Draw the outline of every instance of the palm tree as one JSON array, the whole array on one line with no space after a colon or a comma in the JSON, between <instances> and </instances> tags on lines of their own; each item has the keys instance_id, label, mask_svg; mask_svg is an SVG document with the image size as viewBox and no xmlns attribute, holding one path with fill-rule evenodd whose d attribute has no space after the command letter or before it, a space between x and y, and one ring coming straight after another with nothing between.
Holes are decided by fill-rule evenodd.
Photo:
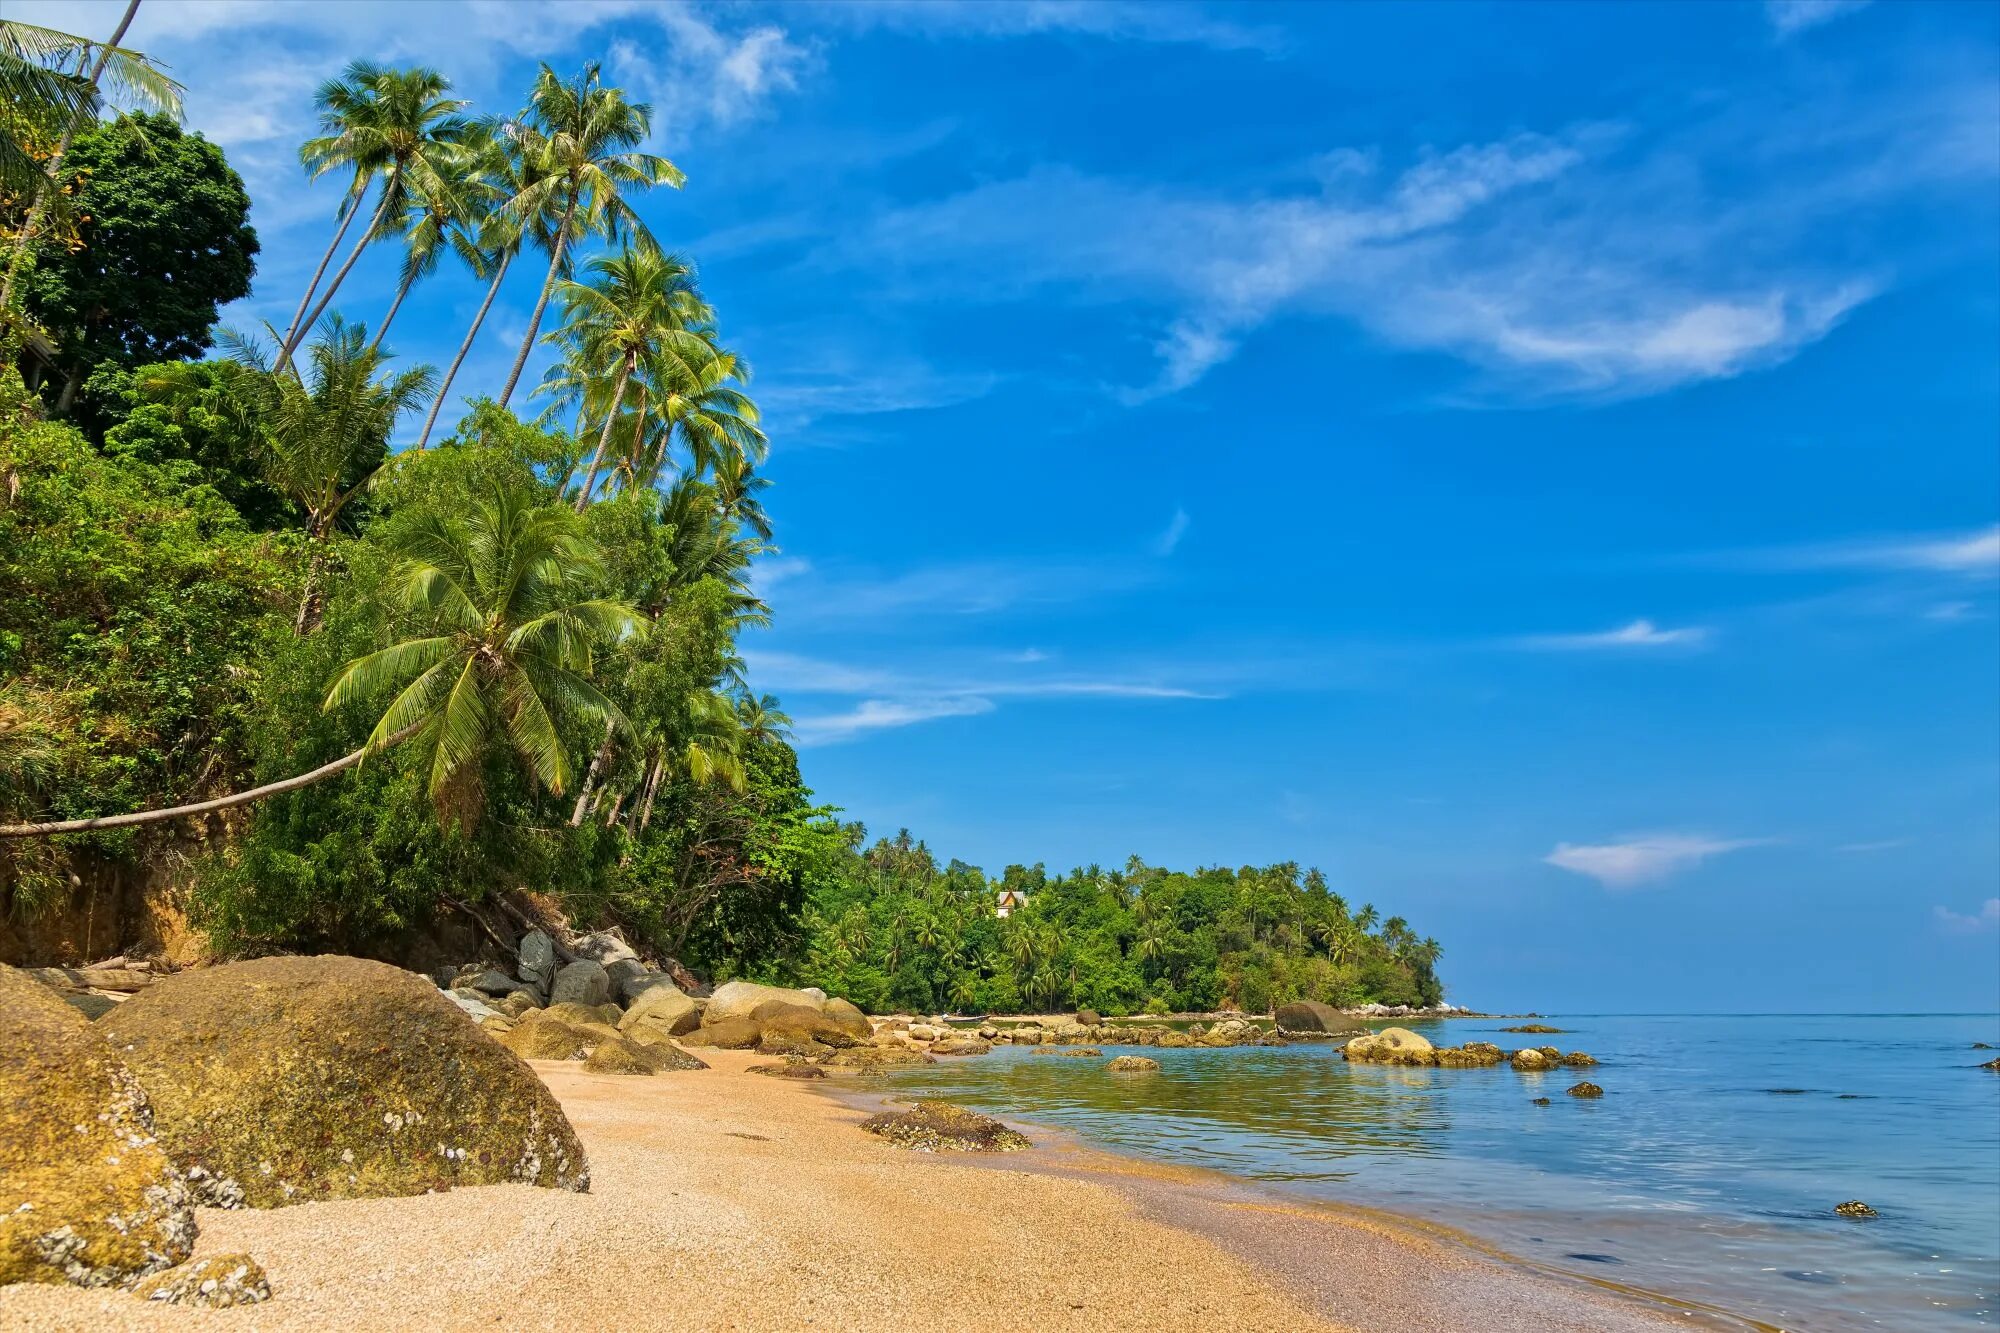
<instances>
[{"instance_id":1,"label":"palm tree","mask_svg":"<svg viewBox=\"0 0 2000 1333\"><path fill-rule=\"evenodd\" d=\"M770 485L769 480L757 474L748 457L719 460L714 468L712 482L721 516L742 523L766 543L772 539L775 531L757 494Z\"/></svg>"},{"instance_id":2,"label":"palm tree","mask_svg":"<svg viewBox=\"0 0 2000 1333\"><path fill-rule=\"evenodd\" d=\"M462 113L468 103L447 96L451 82L437 71L421 67L395 71L367 61L355 61L339 78L323 84L316 98L327 135L306 142L299 154L313 177L341 168L351 168L355 176L342 206L343 221L304 296L281 348L276 367L282 371L310 327L314 326L368 244L384 236L386 220L403 212L419 183L445 173L448 159L462 150L472 125ZM367 192L377 178L382 182L377 204L363 232L310 311L305 312L318 283Z\"/></svg>"},{"instance_id":3,"label":"palm tree","mask_svg":"<svg viewBox=\"0 0 2000 1333\"><path fill-rule=\"evenodd\" d=\"M745 742L753 746L789 739L792 719L778 707L779 702L775 696L767 693L753 698L746 696L736 701L737 722Z\"/></svg>"},{"instance_id":4,"label":"palm tree","mask_svg":"<svg viewBox=\"0 0 2000 1333\"><path fill-rule=\"evenodd\" d=\"M549 267L519 352L498 402L504 408L518 383L571 246L583 236L600 235L613 242L628 233L644 243L651 237L623 195L626 190L641 191L663 184L679 188L685 175L666 158L637 150L650 134L651 110L646 104L628 102L621 90L602 85L600 64L593 62L566 84L544 63L530 95L528 111L510 129L536 176L507 206L518 222L553 216L555 226L545 235L550 255Z\"/></svg>"},{"instance_id":5,"label":"palm tree","mask_svg":"<svg viewBox=\"0 0 2000 1333\"><path fill-rule=\"evenodd\" d=\"M531 235L553 245L552 220L540 215L523 216L513 205L538 178L533 165L520 156L517 139L484 126L476 137L478 194L489 206L479 221L477 240L480 258L477 274L491 277L479 308L447 371L415 448L425 448L452 383L470 352L513 261Z\"/></svg>"},{"instance_id":6,"label":"palm tree","mask_svg":"<svg viewBox=\"0 0 2000 1333\"><path fill-rule=\"evenodd\" d=\"M636 623L629 607L589 595L602 573L601 556L574 516L560 506L537 506L514 492L498 490L458 523L435 515L421 517L395 536L395 548L405 559L396 587L413 636L345 664L324 699L326 711L400 687L370 735L369 746L380 748L392 736L414 729L413 740L430 754L428 790L441 807L454 795L460 809L476 808L483 761L496 748L511 752L535 781L559 795L570 780L570 761L555 721L563 713L626 727L621 711L589 681L597 651L620 640Z\"/></svg>"},{"instance_id":7,"label":"palm tree","mask_svg":"<svg viewBox=\"0 0 2000 1333\"><path fill-rule=\"evenodd\" d=\"M77 131L96 116L101 104L101 87L108 79L128 101L179 119L181 87L142 55L119 46L135 15L141 0L130 0L109 40L101 44L55 30L9 20L0 22L0 103L12 108L14 120L0 125L0 188L33 202L15 242L0 295L0 309L10 308L17 279L58 196L59 170ZM37 162L31 148L14 126L48 129L60 126L55 145L46 162ZM70 74L63 68L73 62L80 73ZM80 74L87 59L88 75Z\"/></svg>"},{"instance_id":8,"label":"palm tree","mask_svg":"<svg viewBox=\"0 0 2000 1333\"><path fill-rule=\"evenodd\" d=\"M328 316L308 354L313 374L284 376L264 364L261 350L239 339L229 339L241 370L233 384L236 408L265 441L267 478L305 511L308 561L295 627L302 635L317 629L322 613L324 575L332 529L346 505L368 484L386 456L386 445L399 417L431 393L436 379L430 366L419 366L395 375L380 373L390 355L369 343L365 325L347 325L338 315Z\"/></svg>"},{"instance_id":9,"label":"palm tree","mask_svg":"<svg viewBox=\"0 0 2000 1333\"><path fill-rule=\"evenodd\" d=\"M405 255L396 293L376 332L372 347L380 344L415 282L433 274L447 251L456 254L477 277L487 272L486 258L476 245L476 230L495 190L483 173L480 148L466 144L455 150L425 157L412 172L413 181L398 227L404 237Z\"/></svg>"},{"instance_id":10,"label":"palm tree","mask_svg":"<svg viewBox=\"0 0 2000 1333\"><path fill-rule=\"evenodd\" d=\"M576 500L579 512L590 500L629 384L643 363L650 368L656 361L675 368L712 359L712 348L701 333L712 317L696 286L692 267L677 258L643 246L595 259L588 266L593 282L563 281L558 288L565 308L565 326L554 338L574 344L583 364L612 374L612 389L603 410L598 442ZM570 372L559 372L558 384L569 386Z\"/></svg>"}]
</instances>

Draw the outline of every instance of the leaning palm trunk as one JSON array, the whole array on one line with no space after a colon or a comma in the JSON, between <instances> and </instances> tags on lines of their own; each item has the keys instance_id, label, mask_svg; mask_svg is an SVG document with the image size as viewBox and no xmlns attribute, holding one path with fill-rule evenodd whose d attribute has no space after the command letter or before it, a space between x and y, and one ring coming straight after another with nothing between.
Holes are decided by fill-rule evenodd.
<instances>
[{"instance_id":1,"label":"leaning palm trunk","mask_svg":"<svg viewBox=\"0 0 2000 1333\"><path fill-rule=\"evenodd\" d=\"M333 257L337 253L346 233L359 209L365 190L365 183L357 181L355 189L351 191L351 197L341 216L341 221L302 296L293 318L287 329L281 346L293 344L299 333L306 312Z\"/></svg>"},{"instance_id":2,"label":"leaning palm trunk","mask_svg":"<svg viewBox=\"0 0 2000 1333\"><path fill-rule=\"evenodd\" d=\"M522 374L550 299L567 247L570 229L576 207L576 201L573 195L565 209L552 251L549 268L529 326L498 403L503 409L507 406Z\"/></svg>"},{"instance_id":3,"label":"leaning palm trunk","mask_svg":"<svg viewBox=\"0 0 2000 1333\"><path fill-rule=\"evenodd\" d=\"M496 297L513 255L511 251L503 255L473 322L445 376L429 411L421 436L415 447L420 451L425 448L451 384L469 353Z\"/></svg>"},{"instance_id":4,"label":"leaning palm trunk","mask_svg":"<svg viewBox=\"0 0 2000 1333\"><path fill-rule=\"evenodd\" d=\"M613 429L618 411L622 408L623 397L631 374L636 365L637 351L628 351L621 365L612 400L608 407L598 442L575 505L576 511L581 512L589 502Z\"/></svg>"},{"instance_id":5,"label":"leaning palm trunk","mask_svg":"<svg viewBox=\"0 0 2000 1333\"><path fill-rule=\"evenodd\" d=\"M379 348L389 328L415 281L415 273L410 273L405 275L399 284L396 294L368 346L367 351L374 352Z\"/></svg>"},{"instance_id":6,"label":"leaning palm trunk","mask_svg":"<svg viewBox=\"0 0 2000 1333\"><path fill-rule=\"evenodd\" d=\"M374 239L392 200L394 190L392 181L385 181L381 198L366 228L310 313L295 329L276 362L275 371L283 371L311 327L320 317L368 244Z\"/></svg>"},{"instance_id":7,"label":"leaning palm trunk","mask_svg":"<svg viewBox=\"0 0 2000 1333\"><path fill-rule=\"evenodd\" d=\"M411 738L424 724L418 723L395 734L376 746L367 745L304 774L203 802L154 810L47 823L0 825L0 839L51 836L144 825L179 818L202 815L247 804L309 786L356 765L369 756Z\"/></svg>"},{"instance_id":8,"label":"leaning palm trunk","mask_svg":"<svg viewBox=\"0 0 2000 1333\"><path fill-rule=\"evenodd\" d=\"M663 751L654 757L638 816L637 830L642 831L648 826L653 811L655 799L662 779L665 762L665 755Z\"/></svg>"},{"instance_id":9,"label":"leaning palm trunk","mask_svg":"<svg viewBox=\"0 0 2000 1333\"><path fill-rule=\"evenodd\" d=\"M55 192L62 162L72 143L83 116L79 114L70 118L46 167L48 188L38 193L15 245L4 281L0 286L0 311L10 307L15 284L23 265L30 254ZM116 29L110 38L99 50L88 77L88 86L94 96L112 52L122 40L135 15L141 0L130 0Z\"/></svg>"}]
</instances>

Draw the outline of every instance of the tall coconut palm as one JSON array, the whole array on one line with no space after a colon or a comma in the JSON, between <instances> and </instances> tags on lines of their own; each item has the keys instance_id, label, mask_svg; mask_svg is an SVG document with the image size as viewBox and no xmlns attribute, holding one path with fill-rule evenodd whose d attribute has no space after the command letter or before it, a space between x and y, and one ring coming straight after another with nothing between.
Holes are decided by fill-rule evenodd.
<instances>
[{"instance_id":1,"label":"tall coconut palm","mask_svg":"<svg viewBox=\"0 0 2000 1333\"><path fill-rule=\"evenodd\" d=\"M664 184L677 188L684 183L684 174L666 158L638 150L651 131L651 107L627 101L621 89L603 86L600 66L594 61L567 83L545 64L541 67L524 117L511 128L523 157L531 163L537 179L507 206L519 221L548 216L556 220L547 235L550 263L524 339L498 402L503 408L510 401L538 335L548 305L575 241L594 234L615 242L625 235L650 244L650 235L624 196Z\"/></svg>"},{"instance_id":2,"label":"tall coconut palm","mask_svg":"<svg viewBox=\"0 0 2000 1333\"><path fill-rule=\"evenodd\" d=\"M10 307L18 278L59 195L60 168L78 130L98 115L102 87L108 81L130 103L179 119L181 86L167 77L144 56L119 46L137 11L141 0L130 0L110 38L102 44L51 29L9 20L0 22L0 101L15 113L0 126L0 189L32 203L14 245L0 290L0 310ZM42 163L19 130L28 127L56 134L55 147ZM65 71L73 63L78 73Z\"/></svg>"},{"instance_id":3,"label":"tall coconut palm","mask_svg":"<svg viewBox=\"0 0 2000 1333\"><path fill-rule=\"evenodd\" d=\"M478 225L491 200L494 189L482 173L478 149L465 146L457 151L426 158L415 172L402 216L393 223L403 236L404 258L395 295L375 332L371 348L380 344L415 283L434 274L447 253L455 255L478 277L487 273L486 257L476 243Z\"/></svg>"},{"instance_id":4,"label":"tall coconut palm","mask_svg":"<svg viewBox=\"0 0 2000 1333\"><path fill-rule=\"evenodd\" d=\"M521 156L517 139L496 127L484 127L479 135L477 172L480 192L488 206L479 220L480 277L489 277L485 294L445 375L416 446L419 450L429 443L439 412L484 323L522 246L532 240L546 248L554 243L554 219L543 215L524 215L513 205L537 178L535 165Z\"/></svg>"},{"instance_id":5,"label":"tall coconut palm","mask_svg":"<svg viewBox=\"0 0 2000 1333\"><path fill-rule=\"evenodd\" d=\"M724 518L740 522L764 541L771 541L775 531L758 495L771 484L769 480L756 473L750 459L740 457L718 460L714 466L711 484L715 492L719 512Z\"/></svg>"},{"instance_id":6,"label":"tall coconut palm","mask_svg":"<svg viewBox=\"0 0 2000 1333\"><path fill-rule=\"evenodd\" d=\"M459 521L428 515L398 532L394 545L405 560L395 587L409 637L347 663L335 677L323 706L329 711L397 689L370 736L371 746L414 727L412 742L428 752L428 790L434 802L465 815L478 809L483 765L493 751L511 752L532 779L556 794L567 786L572 768L556 722L563 714L625 727L624 715L590 680L596 653L628 633L636 621L629 607L591 595L601 576L601 556L571 512L499 489Z\"/></svg>"},{"instance_id":7,"label":"tall coconut palm","mask_svg":"<svg viewBox=\"0 0 2000 1333\"><path fill-rule=\"evenodd\" d=\"M711 313L700 295L691 265L644 245L594 259L588 267L591 281L564 280L558 287L567 318L557 338L574 342L586 365L595 365L613 381L597 444L576 501L579 512L591 497L632 378L642 364L675 368L708 362L714 353L703 333L711 321Z\"/></svg>"},{"instance_id":8,"label":"tall coconut palm","mask_svg":"<svg viewBox=\"0 0 2000 1333\"><path fill-rule=\"evenodd\" d=\"M280 374L265 364L260 350L236 338L228 341L241 368L232 385L239 409L267 443L267 478L305 511L308 552L302 599L294 625L301 634L317 629L323 608L324 578L332 530L342 511L367 484L386 456L386 445L398 419L432 392L436 378L430 366L420 366L392 375L382 370L391 355L369 343L365 325L348 325L335 314L324 321L320 337L308 350L311 377Z\"/></svg>"},{"instance_id":9,"label":"tall coconut palm","mask_svg":"<svg viewBox=\"0 0 2000 1333\"><path fill-rule=\"evenodd\" d=\"M317 97L327 135L306 142L299 154L313 176L345 167L354 171L353 182L342 207L342 223L304 296L281 348L276 368L283 370L310 327L316 323L368 245L392 233L384 224L404 211L420 181L449 172L448 159L464 150L473 123L462 114L467 102L449 97L450 81L437 71L420 67L397 70L358 60L339 78L322 85ZM381 182L377 203L364 230L311 309L306 311L319 281L372 183Z\"/></svg>"},{"instance_id":10,"label":"tall coconut palm","mask_svg":"<svg viewBox=\"0 0 2000 1333\"><path fill-rule=\"evenodd\" d=\"M757 697L743 696L736 701L736 719L745 742L753 746L783 741L790 737L792 718L780 709L778 698L768 693Z\"/></svg>"}]
</instances>

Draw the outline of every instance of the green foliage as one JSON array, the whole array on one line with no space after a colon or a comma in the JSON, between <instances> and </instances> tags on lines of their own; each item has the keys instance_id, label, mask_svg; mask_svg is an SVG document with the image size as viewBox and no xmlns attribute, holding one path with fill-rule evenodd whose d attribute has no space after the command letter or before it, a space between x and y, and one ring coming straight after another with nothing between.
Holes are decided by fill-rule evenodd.
<instances>
[{"instance_id":1,"label":"green foliage","mask_svg":"<svg viewBox=\"0 0 2000 1333\"><path fill-rule=\"evenodd\" d=\"M74 418L81 424L91 421L114 423L102 432L103 450L114 457L157 466L192 465L183 475L215 489L236 509L248 526L261 531L302 524L303 514L283 490L265 478L262 436L246 419L233 394L234 368L226 362L165 362L129 370L111 363L101 364L85 383Z\"/></svg>"},{"instance_id":2,"label":"green foliage","mask_svg":"<svg viewBox=\"0 0 2000 1333\"><path fill-rule=\"evenodd\" d=\"M162 116L137 114L90 126L77 135L61 169L83 180L75 200L81 245L73 250L46 247L25 282L26 310L56 343L58 364L69 374L83 376L102 363L125 367L200 355L208 346L219 307L248 293L259 243L248 221L249 195L217 146Z\"/></svg>"},{"instance_id":3,"label":"green foliage","mask_svg":"<svg viewBox=\"0 0 2000 1333\"><path fill-rule=\"evenodd\" d=\"M52 748L39 811L58 818L118 812L203 792L231 774L226 757L241 746L253 667L284 623L283 604L294 588L289 541L251 531L223 497L183 466L106 458L67 425L0 426L0 694L31 719Z\"/></svg>"},{"instance_id":4,"label":"green foliage","mask_svg":"<svg viewBox=\"0 0 2000 1333\"><path fill-rule=\"evenodd\" d=\"M829 989L884 1006L922 1012L1094 1009L1107 1015L1232 1007L1261 1012L1299 998L1339 1004L1436 1002L1443 994L1433 968L1439 952L1394 917L1373 934L1363 930L1316 872L1301 877L1297 865L1174 873L1147 867L1134 858L1123 872L1092 867L1051 878L1042 867L1010 866L998 881L956 861L940 871L928 848L904 832L863 852L860 826L849 826L842 855L820 866L807 904L807 936L793 966ZM996 911L1002 891L1027 895L1004 919ZM1335 962L1334 945L1355 963Z\"/></svg>"}]
</instances>

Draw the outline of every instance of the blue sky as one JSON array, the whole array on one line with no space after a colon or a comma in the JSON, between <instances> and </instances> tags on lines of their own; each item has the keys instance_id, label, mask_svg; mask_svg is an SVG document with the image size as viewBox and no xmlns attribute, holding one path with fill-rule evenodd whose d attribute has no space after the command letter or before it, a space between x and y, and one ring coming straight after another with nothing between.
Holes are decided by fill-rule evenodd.
<instances>
[{"instance_id":1,"label":"blue sky","mask_svg":"<svg viewBox=\"0 0 2000 1333\"><path fill-rule=\"evenodd\" d=\"M1441 940L1454 999L1539 1009L1995 1009L2000 994L2000 8L1966 4L1404 5L843 4L829 5L145 3L131 37L188 83L190 122L225 146L251 185L264 252L256 290L228 319L283 323L330 232L335 187L304 188L294 162L315 83L354 57L435 63L483 110L512 110L539 59L566 71L593 56L658 112L658 143L689 180L641 206L656 235L694 257L769 417L779 545L760 576L778 625L747 643L753 678L797 716L809 782L878 832L903 825L972 863L1306 863ZM419 290L390 339L405 359L447 361L479 295L456 273ZM460 383L490 392L501 380L534 294L524 273ZM340 305L371 324L388 301L393 255L361 267ZM93 34L110 30L115 5L22 3L15 12Z\"/></svg>"}]
</instances>

